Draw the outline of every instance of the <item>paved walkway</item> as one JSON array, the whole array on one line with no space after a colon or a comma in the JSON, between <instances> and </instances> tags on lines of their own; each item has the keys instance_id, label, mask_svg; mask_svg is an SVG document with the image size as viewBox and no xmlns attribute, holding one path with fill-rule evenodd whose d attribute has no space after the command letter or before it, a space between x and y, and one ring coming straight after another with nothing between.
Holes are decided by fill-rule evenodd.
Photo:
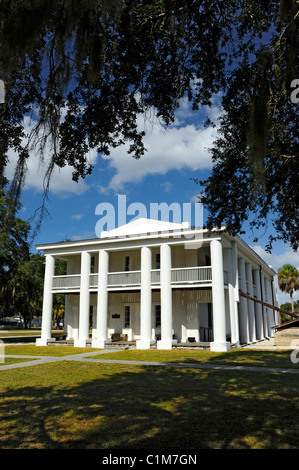
<instances>
[{"instance_id":1,"label":"paved walkway","mask_svg":"<svg viewBox=\"0 0 299 470\"><path fill-rule=\"evenodd\" d=\"M113 349L112 348L108 350L89 352L79 354L75 354L67 356L36 356L14 355L5 355L5 357L16 358L27 358L32 360L19 363L3 365L0 364L0 371L4 370L20 368L55 362L70 361L79 361L95 363L137 365L148 366L184 368L206 369L223 370L248 371L259 372L268 372L298 374L299 369L264 367L244 366L213 364L186 363L170 362L158 362L142 361L124 360L108 359L92 358L92 356L106 355L118 351L122 350L121 348Z\"/></svg>"}]
</instances>

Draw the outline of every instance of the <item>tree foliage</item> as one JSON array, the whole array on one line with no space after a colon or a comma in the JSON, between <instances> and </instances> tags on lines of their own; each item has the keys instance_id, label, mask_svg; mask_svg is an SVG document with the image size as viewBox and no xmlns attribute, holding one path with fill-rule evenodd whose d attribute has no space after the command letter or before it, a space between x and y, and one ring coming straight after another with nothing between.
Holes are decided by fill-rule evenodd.
<instances>
[{"instance_id":1,"label":"tree foliage","mask_svg":"<svg viewBox=\"0 0 299 470\"><path fill-rule=\"evenodd\" d=\"M205 202L217 224L228 221L230 231L238 231L250 211L257 211L257 221L263 223L269 213L274 213L276 228L281 238L297 247L298 221L295 168L298 157L298 138L295 132L297 122L296 107L289 103L290 83L298 74L298 5L296 0L188 0L50 0L2 0L0 7L0 77L5 83L5 103L0 105L0 151L2 155L0 174L2 182L9 148L18 153L19 159L12 189L18 199L26 173L26 163L31 145L40 151L41 160L47 143L51 142L51 157L45 181L47 191L54 166L72 165L74 181L92 172L87 156L88 149L97 149L99 153L109 154L109 149L130 141L130 152L135 159L144 155L143 132L137 125L137 117L153 108L165 125L172 123L180 98L187 95L194 109L210 104L213 94L222 91L225 114L221 126L221 134L213 149L215 168L210 179L205 182ZM27 136L23 120L25 115L35 117L37 124Z\"/></svg>"},{"instance_id":2,"label":"tree foliage","mask_svg":"<svg viewBox=\"0 0 299 470\"><path fill-rule=\"evenodd\" d=\"M220 132L211 151L215 165L211 175L204 183L204 193L202 201L210 211L208 226L218 225L221 220L232 233L241 232L243 222L253 215L250 225L253 230L264 226L268 223L272 223L278 235L270 237L268 246L271 250L273 240L278 239L289 242L296 251L299 243L299 209L298 205L299 195L298 190L299 184L298 161L299 152L298 127L298 103L291 101L291 81L299 74L297 50L299 46L298 21L295 2L288 2L290 9L282 12L288 24L279 28L280 34L275 35L267 44L259 48L255 61L249 61L248 56L233 70L223 103L224 114L221 120Z\"/></svg>"},{"instance_id":3,"label":"tree foliage","mask_svg":"<svg viewBox=\"0 0 299 470\"><path fill-rule=\"evenodd\" d=\"M40 254L31 254L28 239L30 232L30 223L19 218L17 213L21 206L18 202L17 208L12 202L9 191L4 188L0 189L0 216L1 220L0 233L0 316L6 316L20 314L24 317L25 322L35 314L40 313L42 302L42 296L44 272L44 257Z\"/></svg>"},{"instance_id":4,"label":"tree foliage","mask_svg":"<svg viewBox=\"0 0 299 470\"><path fill-rule=\"evenodd\" d=\"M294 312L294 306L293 295L294 291L299 290L299 270L291 264L285 264L279 269L278 274L278 283L280 288L284 293L288 293L290 295L291 305L291 311Z\"/></svg>"}]
</instances>

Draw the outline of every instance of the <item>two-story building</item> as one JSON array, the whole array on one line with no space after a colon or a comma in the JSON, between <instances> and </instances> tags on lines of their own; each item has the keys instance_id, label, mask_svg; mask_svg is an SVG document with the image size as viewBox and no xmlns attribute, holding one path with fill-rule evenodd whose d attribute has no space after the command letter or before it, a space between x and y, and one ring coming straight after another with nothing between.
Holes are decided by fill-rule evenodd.
<instances>
[{"instance_id":1,"label":"two-story building","mask_svg":"<svg viewBox=\"0 0 299 470\"><path fill-rule=\"evenodd\" d=\"M276 272L269 266L238 236L234 237L227 234L224 229L210 232L204 229L190 228L187 223L178 224L140 218L123 226L102 234L101 238L38 245L37 249L44 252L46 260L41 338L37 340L37 345L45 345L54 340L51 336L53 294L65 294L65 330L68 339L73 340L75 346L104 348L111 340L111 335L124 335L130 341L136 341L136 348L147 349L155 345L160 349L171 349L174 344L206 342L212 351L226 351L233 347L258 341L273 335L272 326L278 322L276 311L241 295L240 291L255 299L259 299L272 305L278 305ZM67 264L67 275L55 275L55 259L65 260Z\"/></svg>"}]
</instances>

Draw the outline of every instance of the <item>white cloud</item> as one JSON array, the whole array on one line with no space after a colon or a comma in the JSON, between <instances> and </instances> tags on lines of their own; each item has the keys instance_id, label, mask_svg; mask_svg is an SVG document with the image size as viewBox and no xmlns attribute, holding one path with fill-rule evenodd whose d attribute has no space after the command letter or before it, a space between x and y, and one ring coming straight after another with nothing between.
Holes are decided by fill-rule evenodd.
<instances>
[{"instance_id":1,"label":"white cloud","mask_svg":"<svg viewBox=\"0 0 299 470\"><path fill-rule=\"evenodd\" d=\"M211 127L205 128L197 127L193 124L189 124L182 127L171 127L164 129L153 126L152 131L147 133L144 139L144 143L147 151L139 160L135 160L132 156L127 154L127 146L123 146L112 150L108 158L110 161L110 167L116 170L116 174L112 178L108 186L115 191L123 189L125 184L133 182L141 182L146 175L165 174L171 170L181 170L186 168L192 171L203 169L212 169L212 163L211 155L208 151L215 139L217 129Z\"/></svg>"},{"instance_id":2,"label":"white cloud","mask_svg":"<svg viewBox=\"0 0 299 470\"><path fill-rule=\"evenodd\" d=\"M50 145L47 145L44 155L44 162L40 159L37 147L32 146L30 150L30 155L27 161L27 172L24 189L31 189L41 193L44 189L45 177L50 160L49 156L51 152ZM50 189L52 193L62 196L66 196L69 194L82 194L88 189L88 185L81 179L79 179L78 183L72 180L73 167L67 165L63 168L55 167L51 176ZM6 176L10 181L13 178L18 158L15 152L11 150L8 153L9 160L6 169ZM24 120L25 129L28 135L36 124L36 122L26 117ZM96 151L90 151L88 155L88 160L92 164L96 161L97 155ZM22 144L25 147L27 143L27 138L24 138Z\"/></svg>"},{"instance_id":3,"label":"white cloud","mask_svg":"<svg viewBox=\"0 0 299 470\"><path fill-rule=\"evenodd\" d=\"M82 219L83 215L84 214L74 214L76 215L72 215L71 218L71 219L80 221Z\"/></svg>"},{"instance_id":4,"label":"white cloud","mask_svg":"<svg viewBox=\"0 0 299 470\"><path fill-rule=\"evenodd\" d=\"M271 266L276 270L277 270L285 264L291 264L299 269L299 252L294 252L291 248L287 248L286 250L281 253L277 254L271 253L266 252L260 245L250 247L265 261L265 262Z\"/></svg>"},{"instance_id":5,"label":"white cloud","mask_svg":"<svg viewBox=\"0 0 299 470\"><path fill-rule=\"evenodd\" d=\"M190 117L196 118L197 114L193 112L187 99L183 98L176 114L177 118L173 126L169 127L162 127L152 108L146 117L138 116L138 127L146 132L144 142L147 152L138 161L127 153L129 144L111 150L110 156L98 157L96 150L89 151L88 159L91 164L99 168L101 159L108 161L111 169L116 171L108 183L97 188L103 194L110 190L118 191L123 189L126 184L141 182L146 175L165 174L171 170L179 170L186 169L193 171L212 168L212 159L208 150L211 146L216 136L217 128L210 127L206 128L189 123ZM53 172L50 185L50 192L63 197L73 194L84 194L89 187L88 181L81 179L77 183L72 180L73 167L67 165L62 168L56 167ZM30 189L40 192L44 190L44 179L48 167L50 151L50 146L45 153L45 161L41 164L36 149L32 148L27 165L28 171L24 189ZM17 156L11 151L9 155L9 160L6 170L7 179L12 179L17 161ZM202 109L199 113L202 117L203 113L217 120L221 112L221 108L216 104L209 108ZM37 122L25 117L25 127L28 135Z\"/></svg>"},{"instance_id":6,"label":"white cloud","mask_svg":"<svg viewBox=\"0 0 299 470\"><path fill-rule=\"evenodd\" d=\"M190 199L190 202L193 203L199 203L200 201L200 196L202 195L198 194L193 195Z\"/></svg>"},{"instance_id":7,"label":"white cloud","mask_svg":"<svg viewBox=\"0 0 299 470\"><path fill-rule=\"evenodd\" d=\"M85 231L78 235L74 235L70 237L73 241L89 239L94 238L96 238L96 235L94 231Z\"/></svg>"}]
</instances>

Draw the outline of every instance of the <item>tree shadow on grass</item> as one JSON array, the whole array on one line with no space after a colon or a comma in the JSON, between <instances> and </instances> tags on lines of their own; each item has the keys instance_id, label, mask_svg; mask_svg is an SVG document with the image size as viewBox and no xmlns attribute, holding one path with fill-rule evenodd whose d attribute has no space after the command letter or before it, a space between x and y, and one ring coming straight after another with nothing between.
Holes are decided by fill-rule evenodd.
<instances>
[{"instance_id":1,"label":"tree shadow on grass","mask_svg":"<svg viewBox=\"0 0 299 470\"><path fill-rule=\"evenodd\" d=\"M21 384L6 387L0 398L0 448L87 449L159 449L266 448L298 448L299 442L298 422L295 409L299 379L295 376L279 374L226 371L201 370L157 367L77 363L60 363L33 367L28 377L24 376ZM45 371L48 385L44 385L43 378Z\"/></svg>"}]
</instances>

